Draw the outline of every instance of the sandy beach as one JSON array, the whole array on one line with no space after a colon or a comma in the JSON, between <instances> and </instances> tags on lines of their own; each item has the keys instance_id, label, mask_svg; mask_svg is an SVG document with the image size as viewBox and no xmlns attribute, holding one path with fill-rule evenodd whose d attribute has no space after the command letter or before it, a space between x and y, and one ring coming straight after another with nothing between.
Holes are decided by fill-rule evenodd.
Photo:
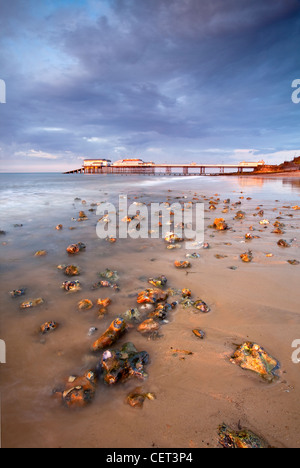
<instances>
[{"instance_id":1,"label":"sandy beach","mask_svg":"<svg viewBox=\"0 0 300 468\"><path fill-rule=\"evenodd\" d=\"M10 188L3 195L8 207L15 205L19 216L9 209L7 217L2 216L0 228L7 233L1 237L1 339L5 340L7 348L7 363L1 366L2 447L203 448L219 448L218 425L225 423L234 429L245 427L262 437L273 447L283 448L300 447L299 427L300 365L292 361L292 343L300 338L299 289L299 264L291 265L288 260L300 260L299 216L300 190L298 178L287 183L276 176L275 182L267 178L194 178L183 180L130 182L126 177L120 187L98 177L72 179L62 201L57 194L47 198L42 187L26 195L23 213L19 211L17 194ZM120 348L125 342L133 342L137 350L149 352L150 361L146 368L148 376L143 382L135 378L111 387L98 381L93 402L83 409L69 409L51 393L70 376L79 375L98 366L102 353L91 353L91 343L104 332L114 319L129 309L137 307L136 296L149 287L148 278L167 276L169 288L191 289L193 299L202 299L211 309L207 314L179 305L168 313L168 322L161 325L158 339L149 339L137 332L136 326L130 327L112 349ZM130 201L148 204L155 202L205 203L205 240L211 248L199 250L200 258L191 260L191 269L177 270L173 262L187 260L185 248L169 250L164 239L119 239L114 243L99 239L96 234L97 216L94 205L104 200L115 203L119 193L126 193ZM230 362L236 347L246 341L256 342L279 361L278 379L267 384L261 377ZM81 291L71 294L61 290L61 284L67 279L57 265L74 264L80 266ZM92 291L91 287L106 268L118 272L120 292L104 289ZM138 386L156 395L155 400L145 400L142 410L127 405L126 396ZM78 301L89 298L93 303L108 296L112 302L104 318L98 319L98 305L87 311L78 310ZM66 251L67 245L83 241L87 249L70 259ZM44 304L36 308L21 311L19 303L38 297L44 298ZM47 321L56 321L60 326L52 334L41 336L38 328ZM219 232L211 227L216 218L224 218L230 229ZM12 299L8 293L18 288L26 288L26 296ZM250 250L254 253L252 263L243 263L239 255ZM276 221L284 224L284 234L279 235L272 232ZM192 333L193 328L205 331L205 337L202 341ZM282 237L291 245L288 249L276 245ZM77 222L79 211L85 211L88 220ZM47 250L47 256L35 257L35 251ZM94 336L87 336L91 326L99 329ZM244 219L236 219L237 212L243 210ZM89 180L95 189L93 193L87 189ZM60 183L66 187L68 179L64 177ZM253 238L247 241L244 236L250 232ZM61 223L64 229L58 231L54 228Z\"/></svg>"}]
</instances>

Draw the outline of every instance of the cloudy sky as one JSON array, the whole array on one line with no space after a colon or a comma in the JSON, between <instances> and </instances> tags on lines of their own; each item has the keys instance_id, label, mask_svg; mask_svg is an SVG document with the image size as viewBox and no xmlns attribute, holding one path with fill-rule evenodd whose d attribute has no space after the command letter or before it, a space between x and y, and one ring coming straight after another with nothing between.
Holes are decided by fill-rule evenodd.
<instances>
[{"instance_id":1,"label":"cloudy sky","mask_svg":"<svg viewBox=\"0 0 300 468\"><path fill-rule=\"evenodd\" d=\"M300 0L0 0L0 78L6 82L6 104L0 104L0 171L61 171L80 167L84 158L102 157L115 160L125 157L140 157L147 161L221 162L264 159L272 164L300 155L300 105L292 102L292 82L300 77Z\"/></svg>"}]
</instances>

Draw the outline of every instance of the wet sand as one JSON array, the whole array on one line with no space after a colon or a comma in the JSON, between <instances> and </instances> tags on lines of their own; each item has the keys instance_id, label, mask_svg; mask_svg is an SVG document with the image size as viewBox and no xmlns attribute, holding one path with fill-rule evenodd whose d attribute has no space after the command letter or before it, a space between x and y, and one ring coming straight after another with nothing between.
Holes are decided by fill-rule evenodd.
<instances>
[{"instance_id":1,"label":"wet sand","mask_svg":"<svg viewBox=\"0 0 300 468\"><path fill-rule=\"evenodd\" d=\"M300 367L292 362L292 341L300 339L299 284L299 266L290 265L287 260L300 259L299 242L299 212L291 208L299 203L299 193L290 194L290 200L281 200L279 193L260 201L251 191L251 200L246 200L250 192L246 183L240 189L234 185L230 193L231 203L227 214L222 213L228 193L222 193L222 185L214 184L210 190L194 190L195 180L192 191L190 183L152 189L130 191L131 201L148 203L152 201L175 202L178 196L186 196L180 201L205 201L205 240L212 248L200 251L201 259L191 260L192 267L189 271L175 269L174 260L186 260L186 249L168 251L163 240L118 240L114 245L96 238L97 214L88 212L92 199L86 198L87 205L67 203L64 212L56 212L58 222L54 223L53 213L37 222L38 229L25 226L18 231L13 230L0 240L8 244L1 246L1 337L7 344L7 364L1 366L2 428L2 447L11 447L198 448L219 447L217 429L224 422L236 429L241 424L261 436L273 447L300 447L299 423ZM81 374L96 365L101 355L94 356L89 350L92 343L120 313L137 306L134 295L148 287L146 278L166 274L169 287L191 289L194 298L203 299L212 310L209 314L196 313L195 308L185 309L180 306L168 314L170 322L161 328L162 338L150 341L133 329L129 330L115 348L131 340L139 351L145 350L149 353L148 378L143 382L132 380L111 389L99 382L94 401L87 408L76 410L66 408L52 396L52 390L57 387L70 375ZM268 385L256 375L241 369L229 361L236 345L245 341L257 342L280 361L279 380ZM73 263L81 267L82 292L67 294L59 288L67 278L55 267L63 263ZM97 280L97 274L107 268L119 271L121 292L103 289L91 292L90 288ZM112 300L108 315L100 321L97 316L97 307L85 312L77 310L78 301L87 298L93 301L109 296ZM156 401L145 401L143 409L134 409L125 403L126 395L139 385L156 395ZM38 332L39 326L50 319L62 325L49 336L41 337ZM45 304L35 309L21 311L18 306L22 301L43 296ZM74 258L66 255L67 245L77 241L85 242L87 249ZM231 229L224 232L218 232L208 227L219 217L224 217ZM272 234L273 224L279 215L286 226L284 236ZM28 292L24 298L10 299L8 291L25 286ZM249 249L253 251L253 263L244 264L239 255ZM295 239L289 249L283 249L276 245L280 238ZM70 221L82 210L88 214L89 220L81 223ZM246 242L244 237L251 225L260 238ZM194 328L200 328L206 332L205 340L200 340L191 333ZM208 210L210 197L221 199L215 211ZM46 257L35 258L33 253L44 248L49 252ZM237 210L245 210L246 218L240 221L234 219ZM265 213L263 218L253 215L260 204ZM99 329L95 336L87 337L91 325ZM192 355L174 353L174 349L192 351ZM265 227L258 224L261 219L268 219L271 223ZM65 225L61 232L54 229L57 223ZM224 259L217 259L214 255L225 255ZM241 200L240 207L231 205ZM69 225L77 228L70 232Z\"/></svg>"}]
</instances>

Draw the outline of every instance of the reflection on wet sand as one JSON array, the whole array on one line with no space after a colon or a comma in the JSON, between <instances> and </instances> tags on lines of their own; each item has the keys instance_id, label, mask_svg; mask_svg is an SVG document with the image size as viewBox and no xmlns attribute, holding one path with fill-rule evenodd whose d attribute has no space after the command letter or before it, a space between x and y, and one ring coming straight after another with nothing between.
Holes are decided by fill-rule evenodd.
<instances>
[{"instance_id":1,"label":"reflection on wet sand","mask_svg":"<svg viewBox=\"0 0 300 468\"><path fill-rule=\"evenodd\" d=\"M257 187L261 188L268 184L274 184L274 182L282 183L281 185L288 188L289 187L294 191L300 191L300 177L283 177L281 178L277 176L271 177L273 176L262 177L264 176L258 177L249 177L238 177L238 183L240 187L245 188L253 187Z\"/></svg>"},{"instance_id":2,"label":"reflection on wet sand","mask_svg":"<svg viewBox=\"0 0 300 468\"><path fill-rule=\"evenodd\" d=\"M260 177L239 177L238 180L239 185L244 188L246 187L250 187L254 186L263 187L266 180L264 178Z\"/></svg>"},{"instance_id":3,"label":"reflection on wet sand","mask_svg":"<svg viewBox=\"0 0 300 468\"><path fill-rule=\"evenodd\" d=\"M300 176L299 178L283 179L282 182L284 186L289 186L292 190L293 191L300 192Z\"/></svg>"}]
</instances>

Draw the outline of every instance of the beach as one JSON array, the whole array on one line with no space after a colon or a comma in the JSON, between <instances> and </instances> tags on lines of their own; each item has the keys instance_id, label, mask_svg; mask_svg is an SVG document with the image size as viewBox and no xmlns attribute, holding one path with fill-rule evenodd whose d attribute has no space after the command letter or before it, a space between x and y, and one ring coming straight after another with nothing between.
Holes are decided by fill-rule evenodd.
<instances>
[{"instance_id":1,"label":"beach","mask_svg":"<svg viewBox=\"0 0 300 468\"><path fill-rule=\"evenodd\" d=\"M6 233L1 236L1 293L0 338L6 342L6 364L0 364L2 447L167 448L219 448L218 426L223 423L235 429L246 427L266 440L271 447L300 448L299 422L300 366L292 361L292 342L300 339L299 284L300 265L287 263L290 259L300 261L300 209L300 177L279 176L160 178L108 176L67 176L53 174L1 175L0 199L2 208L0 229ZM131 341L139 351L147 351L150 360L146 368L148 377L142 381L134 379L112 386L98 382L93 402L84 408L68 408L52 394L69 376L78 375L95 368L101 359L101 353L91 353L91 345L108 327L114 319L129 309L137 308L137 294L150 287L148 279L166 275L169 288L190 289L194 299L203 299L211 311L204 315L192 307L185 308L180 304L168 313L168 321L162 324L157 339L149 339L137 332L136 326L130 327L112 349ZM115 244L97 237L97 208L103 201L118 206L120 196L127 196L130 203L142 203L147 206L153 203L205 203L205 241L211 248L199 250L200 258L190 259L191 269L175 269L173 262L187 260L185 244L180 249L168 250L164 239L116 239ZM256 342L279 361L278 378L269 384L252 372L243 370L229 360L238 346L247 341ZM66 278L56 266L74 264L80 267L81 290L70 294L60 288ZM120 290L91 290L91 286L99 280L98 273L108 269L118 272ZM138 386L155 394L155 399L145 401L142 409L133 408L126 403L126 396ZM47 321L56 321L60 326L52 334L41 336L38 328ZM108 297L112 302L103 318L98 317L96 301ZM87 248L72 258L66 252L67 246L83 241ZM21 311L20 303L42 297L45 303L35 308ZM216 218L224 218L230 229L219 232L211 226ZM90 310L78 310L78 301L90 299L95 306ZM9 291L26 288L26 296L11 299ZM284 225L282 236L272 233L276 220ZM253 261L245 264L239 256L251 249ZM191 332L195 329L204 330L205 336L202 341ZM291 246L283 249L276 243L284 238ZM78 222L80 210L87 215L86 221ZM93 336L87 335L91 327L99 329ZM236 219L237 211L244 211L243 219ZM45 256L34 256L40 250L48 252ZM250 232L253 238L247 241L244 236ZM61 223L62 230L54 229Z\"/></svg>"}]
</instances>

